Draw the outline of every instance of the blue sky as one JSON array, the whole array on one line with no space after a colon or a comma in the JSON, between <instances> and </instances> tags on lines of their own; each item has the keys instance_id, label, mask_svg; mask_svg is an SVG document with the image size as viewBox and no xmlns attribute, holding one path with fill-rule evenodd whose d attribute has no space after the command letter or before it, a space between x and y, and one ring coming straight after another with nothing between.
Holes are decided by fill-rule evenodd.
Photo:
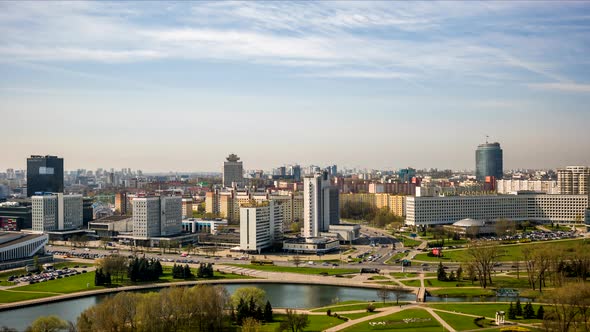
<instances>
[{"instance_id":1,"label":"blue sky","mask_svg":"<svg viewBox=\"0 0 590 332\"><path fill-rule=\"evenodd\" d=\"M147 170L219 170L223 157L232 152L241 156L247 169L268 168L286 163L331 164L372 168L426 167L474 169L474 149L487 135L503 144L505 168L546 168L590 163L590 2L430 2L252 2L73 2L0 2L0 111L4 141L0 148L0 168L22 167L28 154L55 154L65 157L66 168L129 167Z\"/></svg>"}]
</instances>

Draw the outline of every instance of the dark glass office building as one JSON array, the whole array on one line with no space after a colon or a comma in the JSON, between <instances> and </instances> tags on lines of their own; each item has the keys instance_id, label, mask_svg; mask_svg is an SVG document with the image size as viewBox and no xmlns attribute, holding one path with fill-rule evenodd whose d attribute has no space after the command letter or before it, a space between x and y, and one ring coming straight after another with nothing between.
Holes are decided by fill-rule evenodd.
<instances>
[{"instance_id":1,"label":"dark glass office building","mask_svg":"<svg viewBox=\"0 0 590 332\"><path fill-rule=\"evenodd\" d=\"M498 142L491 143L487 143L479 145L476 151L476 177L478 181L485 181L486 176L492 176L498 179L502 179L503 175L503 152Z\"/></svg>"},{"instance_id":2,"label":"dark glass office building","mask_svg":"<svg viewBox=\"0 0 590 332\"><path fill-rule=\"evenodd\" d=\"M41 156L33 155L27 159L27 196L29 197L33 196L36 192L51 192L62 193L64 190L63 158L59 158L55 156Z\"/></svg>"}]
</instances>

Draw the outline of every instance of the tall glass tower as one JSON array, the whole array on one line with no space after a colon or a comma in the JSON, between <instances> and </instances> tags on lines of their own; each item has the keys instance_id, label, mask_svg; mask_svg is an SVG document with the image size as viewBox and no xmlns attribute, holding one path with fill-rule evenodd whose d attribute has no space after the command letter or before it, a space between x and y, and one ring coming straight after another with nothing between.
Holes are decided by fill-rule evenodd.
<instances>
[{"instance_id":1,"label":"tall glass tower","mask_svg":"<svg viewBox=\"0 0 590 332\"><path fill-rule=\"evenodd\" d=\"M503 175L503 152L498 142L490 143L486 142L485 144L480 144L476 151L476 178L480 181L485 181L486 176L493 176L497 179L502 179Z\"/></svg>"},{"instance_id":2,"label":"tall glass tower","mask_svg":"<svg viewBox=\"0 0 590 332\"><path fill-rule=\"evenodd\" d=\"M64 187L63 158L59 158L55 156L45 156L33 155L27 159L27 197L31 197L37 192L42 192L63 193Z\"/></svg>"}]
</instances>

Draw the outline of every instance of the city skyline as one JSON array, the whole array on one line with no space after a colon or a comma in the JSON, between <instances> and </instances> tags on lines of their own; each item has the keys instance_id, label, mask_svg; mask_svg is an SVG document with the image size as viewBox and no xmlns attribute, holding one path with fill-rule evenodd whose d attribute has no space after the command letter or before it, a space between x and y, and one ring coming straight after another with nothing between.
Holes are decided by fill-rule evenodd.
<instances>
[{"instance_id":1,"label":"city skyline","mask_svg":"<svg viewBox=\"0 0 590 332\"><path fill-rule=\"evenodd\" d=\"M503 145L504 169L533 168L553 169L570 165L590 165L590 111L586 108L590 101L589 64L585 57L590 49L590 4L581 2L444 2L183 2L179 3L89 2L0 2L0 74L0 106L5 144L0 145L0 169L24 169L29 155L56 155L64 159L64 169L109 167L141 169L145 172L180 171L221 172L223 159L231 152L243 158L244 169L268 169L284 164L344 165L351 168L396 169L404 167L475 170L474 151L487 137Z\"/></svg>"}]
</instances>

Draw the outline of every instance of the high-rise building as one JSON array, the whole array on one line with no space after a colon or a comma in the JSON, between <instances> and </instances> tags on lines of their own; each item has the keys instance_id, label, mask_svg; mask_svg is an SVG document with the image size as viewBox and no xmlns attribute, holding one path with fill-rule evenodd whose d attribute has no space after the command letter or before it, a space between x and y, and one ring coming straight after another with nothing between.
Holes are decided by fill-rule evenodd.
<instances>
[{"instance_id":1,"label":"high-rise building","mask_svg":"<svg viewBox=\"0 0 590 332\"><path fill-rule=\"evenodd\" d=\"M151 196L149 197L137 197L133 199L133 236L146 239L159 236L168 236L178 234L182 232L182 198L177 196Z\"/></svg>"},{"instance_id":2,"label":"high-rise building","mask_svg":"<svg viewBox=\"0 0 590 332\"><path fill-rule=\"evenodd\" d=\"M329 173L323 172L310 176L305 176L303 190L304 198L304 238L319 237L321 232L328 232L330 224L339 224L339 196L338 189L331 185Z\"/></svg>"},{"instance_id":3,"label":"high-rise building","mask_svg":"<svg viewBox=\"0 0 590 332\"><path fill-rule=\"evenodd\" d=\"M487 176L492 176L498 179L503 179L503 152L498 142L490 143L487 142L479 145L476 151L476 179L483 182Z\"/></svg>"},{"instance_id":4,"label":"high-rise building","mask_svg":"<svg viewBox=\"0 0 590 332\"><path fill-rule=\"evenodd\" d=\"M561 194L576 195L583 195L588 194L588 187L590 183L590 167L584 166L569 166L557 170L558 178L558 186Z\"/></svg>"},{"instance_id":5,"label":"high-rise building","mask_svg":"<svg viewBox=\"0 0 590 332\"><path fill-rule=\"evenodd\" d=\"M223 187L230 187L234 184L239 185L243 184L243 165L238 156L234 154L230 154L226 159L224 163L223 174Z\"/></svg>"},{"instance_id":6,"label":"high-rise building","mask_svg":"<svg viewBox=\"0 0 590 332\"><path fill-rule=\"evenodd\" d=\"M45 156L33 155L27 159L27 197L31 197L37 193L43 192L60 193L64 191L63 158L59 158L55 156Z\"/></svg>"},{"instance_id":7,"label":"high-rise building","mask_svg":"<svg viewBox=\"0 0 590 332\"><path fill-rule=\"evenodd\" d=\"M52 194L36 195L32 197L32 231L42 232L60 230L68 230L81 228L83 224L83 199L81 195L65 195L62 193L50 193Z\"/></svg>"},{"instance_id":8,"label":"high-rise building","mask_svg":"<svg viewBox=\"0 0 590 332\"><path fill-rule=\"evenodd\" d=\"M282 240L283 228L283 210L278 202L271 200L258 203L254 201L248 204L243 204L240 210L240 249L247 251L258 251L272 246L277 241Z\"/></svg>"},{"instance_id":9,"label":"high-rise building","mask_svg":"<svg viewBox=\"0 0 590 332\"><path fill-rule=\"evenodd\" d=\"M291 166L291 175L294 181L298 182L301 181L301 167L298 165L295 165Z\"/></svg>"}]
</instances>

